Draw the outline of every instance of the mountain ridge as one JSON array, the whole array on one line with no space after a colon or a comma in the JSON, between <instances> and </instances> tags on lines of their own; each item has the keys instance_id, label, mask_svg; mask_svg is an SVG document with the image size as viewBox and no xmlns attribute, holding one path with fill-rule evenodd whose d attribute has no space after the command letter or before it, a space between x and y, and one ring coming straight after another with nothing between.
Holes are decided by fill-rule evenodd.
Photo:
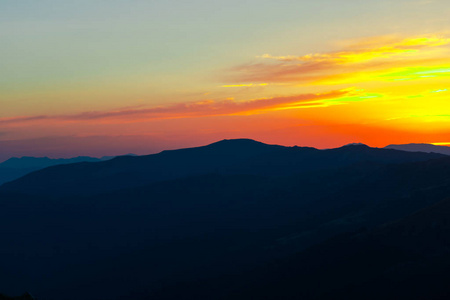
<instances>
[{"instance_id":1,"label":"mountain ridge","mask_svg":"<svg viewBox=\"0 0 450 300\"><path fill-rule=\"evenodd\" d=\"M393 144L383 147L386 149L392 149L404 151L416 152L437 153L443 154L446 155L450 155L450 147L446 146L442 146L430 144L422 143L411 143L407 144Z\"/></svg>"},{"instance_id":2,"label":"mountain ridge","mask_svg":"<svg viewBox=\"0 0 450 300\"><path fill-rule=\"evenodd\" d=\"M147 183L209 173L228 174L241 174L271 176L284 176L292 174L338 167L366 161L385 163L398 163L420 161L444 157L440 154L407 152L389 149L371 148L365 145L356 145L324 150L307 147L288 147L276 145L270 145L248 139L224 140L204 146L174 150L164 151L157 154L141 156L121 156L108 161L90 163L86 162L50 167L34 172L1 186L0 190L20 190L24 189L31 193L38 193L61 195L78 192L82 194L100 193L113 188L117 189L142 185Z\"/></svg>"},{"instance_id":3,"label":"mountain ridge","mask_svg":"<svg viewBox=\"0 0 450 300\"><path fill-rule=\"evenodd\" d=\"M20 157L12 157L0 163L0 185L7 182L17 179L25 175L38 170L49 167L58 165L78 163L79 162L97 162L109 160L114 158L117 156L104 156L100 158L93 157L87 156L80 156L69 158L55 158L43 157L24 156ZM133 154L126 154L123 156L136 156Z\"/></svg>"},{"instance_id":4,"label":"mountain ridge","mask_svg":"<svg viewBox=\"0 0 450 300\"><path fill-rule=\"evenodd\" d=\"M1 188L0 193L0 236L4 242L0 250L0 290L9 294L21 294L28 290L41 299L58 300L63 295L66 300L85 299L137 300L158 299L220 299L217 295L228 295L228 281L214 282L215 276L243 277L235 291L240 293L239 285L254 282L256 288L241 299L263 299L273 293L272 299L282 299L280 291L291 297L306 289L288 273L276 268L292 286L286 285L280 290L265 272L245 273L257 267L288 261L295 270L305 270L301 278L320 278L308 281L312 289L326 275L327 292L333 292L333 281L346 284L355 278L351 273L341 274L346 261L355 273L367 276L363 267L389 266L389 261L397 262L403 250L398 248L392 257L387 249L375 241L350 246L355 236L367 236L381 225L405 218L448 197L450 193L450 156L409 152L356 145L325 150L303 147L286 147L239 140L225 141L201 147L168 151L142 157L120 157L104 162L87 162L51 167L36 172L17 181L14 189ZM363 260L347 260L350 254L368 250L371 255L379 255L375 263L363 256ZM80 194L76 191L90 184L95 188ZM296 253L308 253L299 266ZM331 271L322 276L317 265ZM34 179L42 190L31 190ZM170 289L159 292L162 284ZM61 190L47 192L55 186ZM188 281L181 289L177 284ZM415 218L408 228L415 227ZM240 299L232 294L228 299Z\"/></svg>"}]
</instances>

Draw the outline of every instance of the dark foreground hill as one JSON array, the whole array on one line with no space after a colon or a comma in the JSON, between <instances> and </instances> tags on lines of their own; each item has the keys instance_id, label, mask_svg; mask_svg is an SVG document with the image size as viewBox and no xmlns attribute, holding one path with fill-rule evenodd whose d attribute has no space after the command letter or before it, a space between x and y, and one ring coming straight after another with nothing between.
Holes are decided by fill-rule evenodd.
<instances>
[{"instance_id":1,"label":"dark foreground hill","mask_svg":"<svg viewBox=\"0 0 450 300\"><path fill-rule=\"evenodd\" d=\"M34 300L34 298L28 293L26 293L21 296L16 297L12 297L6 296L2 294L0 294L0 300Z\"/></svg>"},{"instance_id":2,"label":"dark foreground hill","mask_svg":"<svg viewBox=\"0 0 450 300\"><path fill-rule=\"evenodd\" d=\"M11 297L1 294L0 295L0 300L34 300L34 298L29 294L27 293L21 296L15 297Z\"/></svg>"},{"instance_id":3,"label":"dark foreground hill","mask_svg":"<svg viewBox=\"0 0 450 300\"><path fill-rule=\"evenodd\" d=\"M373 148L363 145L354 145L328 150L321 150L305 147L286 147L275 145L269 145L246 139L238 140L225 140L201 147L167 151L152 155L133 157L128 156L118 157L109 161L93 163L82 163L50 167L27 175L19 179L1 186L0 190L20 192L25 191L31 194L60 195L83 195L96 194L123 188L140 186L148 183L213 173L218 174L240 174L275 177L280 176L287 176L303 172L316 171L347 166L357 163L369 162L376 163L400 163L422 161L445 156L440 154L430 153L416 153L393 150Z\"/></svg>"},{"instance_id":4,"label":"dark foreground hill","mask_svg":"<svg viewBox=\"0 0 450 300\"><path fill-rule=\"evenodd\" d=\"M349 146L325 151L308 148L271 146L248 140L221 142L204 147L166 152L153 156L121 158L105 162L52 167L29 175L5 187L0 193L0 291L12 295L29 291L41 300L196 299L284 299L304 299L300 295L322 299L340 299L333 296L337 289L344 293L354 286L355 296L362 290L360 281L351 281L360 277L364 282L380 282L377 293L389 293L389 287L378 278L390 268L423 254L414 252L414 233L407 239L400 239L396 225L379 226L397 220L411 220L410 228L418 228L416 219L410 216L447 198L450 193L450 158L442 155L406 152L357 146ZM80 173L97 183L107 179L141 178L142 182L122 187L114 181L97 190L84 189L82 195L76 190L83 179L71 184L72 172L79 167L84 170ZM62 193L45 193L58 178L50 176L54 171L69 190ZM441 244L421 238L432 234L424 230L417 243L427 243L435 249ZM152 163L149 173L156 176L158 167L168 177L146 177L147 160ZM33 189L29 178L40 182L44 188ZM384 248L385 244L396 249L391 256ZM443 209L439 209L443 223L448 213ZM112 170L129 170L112 177ZM283 280L275 278L271 274L279 274ZM189 166L202 166L192 170ZM85 167L95 173L86 172ZM437 262L446 257L441 255Z\"/></svg>"},{"instance_id":5,"label":"dark foreground hill","mask_svg":"<svg viewBox=\"0 0 450 300\"><path fill-rule=\"evenodd\" d=\"M224 285L224 278L196 283L173 286L156 294L156 299L173 299L182 294L188 297L204 297L218 295L215 299L227 300L236 299L340 299L357 300L362 299L375 300L382 299L395 300L400 299L423 300L450 299L450 286L447 282L450 278L450 201L446 200L395 222L385 224L372 230L340 235L312 247L297 254L233 278L228 278L228 282Z\"/></svg>"}]
</instances>

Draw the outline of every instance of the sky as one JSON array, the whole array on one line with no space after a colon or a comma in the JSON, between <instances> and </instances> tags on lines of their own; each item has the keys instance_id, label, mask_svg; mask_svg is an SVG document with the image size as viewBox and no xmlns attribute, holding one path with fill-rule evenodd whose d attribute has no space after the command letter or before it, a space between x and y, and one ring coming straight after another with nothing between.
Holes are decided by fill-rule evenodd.
<instances>
[{"instance_id":1,"label":"sky","mask_svg":"<svg viewBox=\"0 0 450 300\"><path fill-rule=\"evenodd\" d=\"M116 155L128 153L151 154L162 150L202 145L223 139L252 138L266 143L331 148L359 141L374 147L405 143L431 143L445 145L450 142L450 2L443 0L315 0L231 0L227 1L203 0L180 1L123 0L1 0L0 8L0 160L23 155L59 157Z\"/></svg>"}]
</instances>

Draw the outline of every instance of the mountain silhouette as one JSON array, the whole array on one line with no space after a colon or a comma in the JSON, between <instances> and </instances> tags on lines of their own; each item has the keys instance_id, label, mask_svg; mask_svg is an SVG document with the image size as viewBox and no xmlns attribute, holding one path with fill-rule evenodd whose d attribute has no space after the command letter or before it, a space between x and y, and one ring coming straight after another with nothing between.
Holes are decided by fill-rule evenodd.
<instances>
[{"instance_id":1,"label":"mountain silhouette","mask_svg":"<svg viewBox=\"0 0 450 300\"><path fill-rule=\"evenodd\" d=\"M390 145L386 146L385 149L392 149L404 151L416 152L437 153L443 154L446 155L450 155L450 147L446 146L439 146L431 144L415 143L410 143L412 144L408 144Z\"/></svg>"},{"instance_id":2,"label":"mountain silhouette","mask_svg":"<svg viewBox=\"0 0 450 300\"><path fill-rule=\"evenodd\" d=\"M86 162L45 168L3 185L0 190L15 191L25 191L31 194L62 195L88 195L144 185L148 183L206 174L240 174L275 177L348 166L357 163L367 162L380 163L401 163L419 161L442 157L444 155L432 153L417 153L385 149L371 148L364 145L350 145L335 149L323 150L306 147L286 147L275 145L269 145L249 139L238 139L236 140L225 140L201 147L167 151L156 154L144 156L128 156L118 157L108 161L90 163Z\"/></svg>"},{"instance_id":3,"label":"mountain silhouette","mask_svg":"<svg viewBox=\"0 0 450 300\"><path fill-rule=\"evenodd\" d=\"M335 288L334 282L348 290L354 277L339 276L337 271L348 266L366 266L369 273L361 273L361 277L382 273L357 260L348 260L347 254L374 246L369 255L387 253L375 242L352 247L347 238L360 234L375 236L383 224L403 219L448 197L450 193L450 156L373 148L363 145L348 145L340 148L325 150L303 147L285 147L260 143L252 140L241 139L222 141L201 147L161 152L155 155L135 157L121 157L102 162L68 164L46 168L3 186L0 192L0 236L3 242L0 252L0 292L19 295L28 290L39 298L53 300L62 298L94 300L99 299L220 299L217 295L258 299L263 299L278 290L277 281L264 271L275 262L282 267L276 270L287 284L282 286L287 299L297 299L294 284L299 277L308 288L316 286L322 272L318 265L329 274L322 283L324 295ZM391 261L400 260L405 250L398 246L396 257L380 256L375 265L388 267ZM285 271L290 266L304 270L300 275ZM396 239L408 249L411 242ZM337 270L332 261L342 262ZM310 262L306 268L296 263ZM306 293L318 295L304 287ZM343 242L331 244L329 239ZM343 280L333 279L334 274Z\"/></svg>"},{"instance_id":4,"label":"mountain silhouette","mask_svg":"<svg viewBox=\"0 0 450 300\"><path fill-rule=\"evenodd\" d=\"M25 156L20 158L14 157L0 163L0 185L6 182L14 180L34 171L51 166L81 162L96 162L113 158L114 157L103 157L99 159L91 157L83 156L65 159L51 159L47 157L29 157Z\"/></svg>"}]
</instances>

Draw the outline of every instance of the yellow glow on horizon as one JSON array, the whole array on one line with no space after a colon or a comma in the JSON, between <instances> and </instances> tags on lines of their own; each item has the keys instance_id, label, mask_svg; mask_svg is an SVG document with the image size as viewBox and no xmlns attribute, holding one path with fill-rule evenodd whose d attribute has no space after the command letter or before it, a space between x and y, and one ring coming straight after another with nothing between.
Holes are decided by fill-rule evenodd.
<instances>
[{"instance_id":1,"label":"yellow glow on horizon","mask_svg":"<svg viewBox=\"0 0 450 300\"><path fill-rule=\"evenodd\" d=\"M395 71L377 76L381 78L385 79L389 81L410 80L417 80L427 78L442 78L450 76L450 66L443 66L441 67L413 67L400 69Z\"/></svg>"},{"instance_id":2,"label":"yellow glow on horizon","mask_svg":"<svg viewBox=\"0 0 450 300\"><path fill-rule=\"evenodd\" d=\"M0 123L10 129L31 127L54 128L61 123L62 127L84 128L99 126L116 126L137 123L152 130L152 123L168 120L175 122L197 123L200 128L207 128L212 132L218 128L214 122L233 116L233 122L227 119L232 129L234 120L240 117L257 118L264 121L261 131L271 132L271 126L277 126L278 120L282 120L287 128L295 128L295 124L306 122L312 128L319 125L324 138L339 134L349 139L355 136L367 136L366 143L370 144L371 139L382 145L384 138L396 139L402 133L410 137L430 135L426 140L446 140L445 134L450 133L450 104L449 100L450 54L450 38L429 37L397 38L374 38L355 43L334 51L297 56L293 55L279 56L265 54L260 57L271 62L245 63L229 69L234 73L224 79L223 85L212 82L209 87L197 93L171 99L169 103L160 102L154 105L145 103L142 107L66 113L35 116L24 114L24 117L0 118ZM237 128L243 132L247 128Z\"/></svg>"},{"instance_id":3,"label":"yellow glow on horizon","mask_svg":"<svg viewBox=\"0 0 450 300\"><path fill-rule=\"evenodd\" d=\"M440 142L436 143L430 143L430 144L438 146L450 146L450 142Z\"/></svg>"}]
</instances>

